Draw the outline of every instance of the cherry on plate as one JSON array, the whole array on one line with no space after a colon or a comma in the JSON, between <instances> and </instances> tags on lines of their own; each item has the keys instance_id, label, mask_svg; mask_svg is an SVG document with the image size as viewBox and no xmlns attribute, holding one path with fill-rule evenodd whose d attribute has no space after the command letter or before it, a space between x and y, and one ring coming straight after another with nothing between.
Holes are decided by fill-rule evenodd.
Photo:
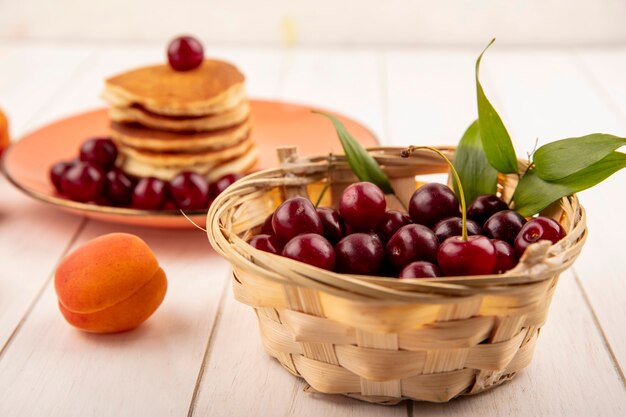
<instances>
[{"instance_id":1,"label":"cherry on plate","mask_svg":"<svg viewBox=\"0 0 626 417\"><path fill-rule=\"evenodd\" d=\"M414 261L423 260L432 262L436 262L439 242L435 234L428 228L422 225L414 224L410 224L402 227L391 237L386 246L386 253L388 261L392 264L397 271L401 271L405 266Z\"/></svg>"},{"instance_id":2,"label":"cherry on plate","mask_svg":"<svg viewBox=\"0 0 626 417\"><path fill-rule=\"evenodd\" d=\"M249 244L257 249L267 252L275 254L280 254L283 248L278 241L275 236L271 235L264 234L260 234L251 238L248 242Z\"/></svg>"},{"instance_id":3,"label":"cherry on plate","mask_svg":"<svg viewBox=\"0 0 626 417\"><path fill-rule=\"evenodd\" d=\"M205 177L194 172L181 172L169 181L169 194L177 208L184 210L202 210L208 208L209 198L209 185Z\"/></svg>"},{"instance_id":4,"label":"cherry on plate","mask_svg":"<svg viewBox=\"0 0 626 417\"><path fill-rule=\"evenodd\" d=\"M49 174L50 179L58 193L63 194L62 185L62 181L67 171L71 168L76 164L75 160L71 161L64 161L55 163L50 169Z\"/></svg>"},{"instance_id":5,"label":"cherry on plate","mask_svg":"<svg viewBox=\"0 0 626 417\"><path fill-rule=\"evenodd\" d=\"M113 169L106 174L106 182L104 190L104 197L107 202L115 206L126 206L130 204L134 187L134 183L132 179L128 177L125 173L118 169Z\"/></svg>"},{"instance_id":6,"label":"cherry on plate","mask_svg":"<svg viewBox=\"0 0 626 417\"><path fill-rule=\"evenodd\" d=\"M385 213L376 226L374 230L385 244L386 244L396 231L401 227L411 223L411 217L406 213L401 212L397 210L390 210Z\"/></svg>"},{"instance_id":7,"label":"cherry on plate","mask_svg":"<svg viewBox=\"0 0 626 417\"><path fill-rule=\"evenodd\" d=\"M346 234L345 225L343 219L337 210L330 208L317 208L316 210L323 226L323 234L331 243L335 243L342 239Z\"/></svg>"},{"instance_id":8,"label":"cherry on plate","mask_svg":"<svg viewBox=\"0 0 626 417\"><path fill-rule=\"evenodd\" d=\"M101 169L89 163L79 161L66 171L61 180L61 187L63 194L72 200L80 202L85 202L97 200L101 195L105 184L105 175Z\"/></svg>"},{"instance_id":9,"label":"cherry on plate","mask_svg":"<svg viewBox=\"0 0 626 417\"><path fill-rule=\"evenodd\" d=\"M541 240L548 240L554 244L561 240L565 235L565 231L559 223L550 218L540 216L531 219L523 226L515 239L514 246L517 256L521 258L522 255L528 246Z\"/></svg>"},{"instance_id":10,"label":"cherry on plate","mask_svg":"<svg viewBox=\"0 0 626 417\"><path fill-rule=\"evenodd\" d=\"M441 244L449 237L454 236L462 236L462 218L458 217L451 217L440 221L433 227L433 231ZM468 235L479 235L481 232L481 227L475 222L471 220L467 220L466 225Z\"/></svg>"},{"instance_id":11,"label":"cherry on plate","mask_svg":"<svg viewBox=\"0 0 626 417\"><path fill-rule=\"evenodd\" d=\"M489 238L502 240L512 245L514 242L516 237L523 226L526 222L526 219L514 210L505 210L496 213L487 220L483 226L483 234Z\"/></svg>"},{"instance_id":12,"label":"cherry on plate","mask_svg":"<svg viewBox=\"0 0 626 417\"><path fill-rule=\"evenodd\" d=\"M496 250L496 267L495 272L499 274L503 273L511 269L517 265L518 260L514 250L512 246L506 242L501 240L495 239L490 239Z\"/></svg>"},{"instance_id":13,"label":"cherry on plate","mask_svg":"<svg viewBox=\"0 0 626 417\"><path fill-rule=\"evenodd\" d=\"M508 205L498 197L492 194L484 194L478 196L470 205L467 210L467 217L482 226L488 218L489 219L494 214L501 211L509 209Z\"/></svg>"},{"instance_id":14,"label":"cherry on plate","mask_svg":"<svg viewBox=\"0 0 626 417\"><path fill-rule=\"evenodd\" d=\"M105 172L113 168L118 155L118 149L114 142L108 138L92 138L83 143L80 148L80 161L87 162L105 171Z\"/></svg>"},{"instance_id":15,"label":"cherry on plate","mask_svg":"<svg viewBox=\"0 0 626 417\"><path fill-rule=\"evenodd\" d=\"M313 233L309 233L299 235L290 240L284 247L282 254L283 256L324 269L332 271L335 263L335 253L332 245L321 235Z\"/></svg>"},{"instance_id":16,"label":"cherry on plate","mask_svg":"<svg viewBox=\"0 0 626 417\"><path fill-rule=\"evenodd\" d=\"M177 71L186 71L194 69L202 64L204 57L204 52L202 44L195 38L190 36L180 36L171 41L168 47L167 52L168 62L173 69Z\"/></svg>"},{"instance_id":17,"label":"cherry on plate","mask_svg":"<svg viewBox=\"0 0 626 417\"><path fill-rule=\"evenodd\" d=\"M379 237L374 234L356 233L347 236L340 240L334 247L336 259L335 262L335 268L336 272L361 275L378 275L383 265L384 257L384 251L382 243Z\"/></svg>"},{"instance_id":18,"label":"cherry on plate","mask_svg":"<svg viewBox=\"0 0 626 417\"><path fill-rule=\"evenodd\" d=\"M420 224L431 227L444 218L460 216L459 203L453 191L448 187L442 184L436 183L430 183L422 186L415 191L410 200L409 207L409 213L414 223Z\"/></svg>"},{"instance_id":19,"label":"cherry on plate","mask_svg":"<svg viewBox=\"0 0 626 417\"><path fill-rule=\"evenodd\" d=\"M167 184L165 181L152 177L147 177L140 180L135 187L132 197L131 205L133 208L145 210L159 210L164 207L168 197L167 188Z\"/></svg>"},{"instance_id":20,"label":"cherry on plate","mask_svg":"<svg viewBox=\"0 0 626 417\"><path fill-rule=\"evenodd\" d=\"M235 182L243 177L241 174L228 174L221 177L217 180L209 185L209 190L211 200L213 200L227 188Z\"/></svg>"},{"instance_id":21,"label":"cherry on plate","mask_svg":"<svg viewBox=\"0 0 626 417\"><path fill-rule=\"evenodd\" d=\"M441 269L446 276L456 276L479 275L494 274L497 260L496 255L496 250L493 244L487 237L479 235L469 236L465 242L461 236L453 236L444 241L439 248L437 256L438 263Z\"/></svg>"},{"instance_id":22,"label":"cherry on plate","mask_svg":"<svg viewBox=\"0 0 626 417\"><path fill-rule=\"evenodd\" d=\"M349 224L354 228L359 230L368 229L373 229L383 216L386 208L386 202L384 194L381 189L374 184L369 182L359 182L349 185L343 192L340 199L339 211L345 222Z\"/></svg>"},{"instance_id":23,"label":"cherry on plate","mask_svg":"<svg viewBox=\"0 0 626 417\"><path fill-rule=\"evenodd\" d=\"M308 199L301 197L293 197L283 202L275 211L272 220L273 229L280 242L287 242L298 235L308 233L323 234L323 227L322 222L314 206Z\"/></svg>"},{"instance_id":24,"label":"cherry on plate","mask_svg":"<svg viewBox=\"0 0 626 417\"><path fill-rule=\"evenodd\" d=\"M430 262L424 261L415 261L405 266L400 273L399 278L421 278L440 277L442 274L440 269L437 265Z\"/></svg>"}]
</instances>

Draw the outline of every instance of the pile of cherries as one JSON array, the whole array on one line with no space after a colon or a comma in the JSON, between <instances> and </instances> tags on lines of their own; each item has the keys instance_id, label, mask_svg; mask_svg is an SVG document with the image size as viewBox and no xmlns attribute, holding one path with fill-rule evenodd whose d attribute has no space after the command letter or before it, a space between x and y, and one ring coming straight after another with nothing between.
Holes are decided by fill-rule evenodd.
<instances>
[{"instance_id":1,"label":"pile of cherries","mask_svg":"<svg viewBox=\"0 0 626 417\"><path fill-rule=\"evenodd\" d=\"M72 200L80 202L91 202L101 205L132 208L146 210L166 210L170 209L195 210L206 210L215 198L230 185L240 178L240 174L229 174L222 177L215 182L209 183L205 177L193 172L181 172L168 182L154 177L138 178L131 177L115 166L118 155L117 147L110 138L93 138L84 142L80 148L79 158L71 161L58 162L52 166L49 173L51 181L58 193Z\"/></svg>"},{"instance_id":2,"label":"pile of cherries","mask_svg":"<svg viewBox=\"0 0 626 417\"><path fill-rule=\"evenodd\" d=\"M466 234L463 233L463 222L458 200L451 189L442 184L432 183L419 187L411 197L408 214L395 210L386 211L385 194L375 185L366 181L349 185L342 194L338 210L330 208L316 208L307 198L297 197L286 200L266 219L259 234L249 239L249 244L258 249L291 258L317 267L342 273L409 278L474 275L502 273L514 267L528 246L540 240L548 240L555 243L566 235L558 222L546 217L537 217L527 220L495 195L481 195L472 202L467 211Z\"/></svg>"}]
</instances>

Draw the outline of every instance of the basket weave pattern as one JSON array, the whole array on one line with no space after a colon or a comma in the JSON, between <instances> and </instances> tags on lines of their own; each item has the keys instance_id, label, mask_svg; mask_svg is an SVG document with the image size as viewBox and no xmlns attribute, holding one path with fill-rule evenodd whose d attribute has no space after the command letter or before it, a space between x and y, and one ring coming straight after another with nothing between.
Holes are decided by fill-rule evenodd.
<instances>
[{"instance_id":1,"label":"basket weave pattern","mask_svg":"<svg viewBox=\"0 0 626 417\"><path fill-rule=\"evenodd\" d=\"M445 402L459 395L477 393L510 379L530 362L540 329L545 321L560 272L570 266L582 248L586 235L584 211L575 196L564 199L541 213L559 220L567 232L566 238L554 246L544 241L531 246L514 269L502 275L409 280L356 276L325 271L288 259L256 250L245 242L282 200L295 195L307 195L315 202L324 183L330 184L321 205L335 206L344 188L355 180L343 156L321 157L301 162L290 148L278 152L283 162L281 168L256 173L241 180L220 196L212 206L207 221L209 239L216 250L232 262L234 295L239 300L255 309L265 350L293 374L305 379L313 391L341 394L376 403L393 404L405 399ZM447 173L447 167L436 155L417 151L409 159L399 158L401 148L369 149L390 178L397 196L388 198L388 208L399 208L406 204L417 185L415 177L422 174ZM517 181L516 176L501 176L499 189L505 199L509 197ZM451 157L454 149L442 148Z\"/></svg>"}]
</instances>

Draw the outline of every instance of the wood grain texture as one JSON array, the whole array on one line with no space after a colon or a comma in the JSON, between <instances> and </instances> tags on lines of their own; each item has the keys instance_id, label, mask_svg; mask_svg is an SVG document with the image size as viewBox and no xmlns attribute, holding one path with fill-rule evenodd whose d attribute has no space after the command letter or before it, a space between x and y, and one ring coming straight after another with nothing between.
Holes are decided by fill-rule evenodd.
<instances>
[{"instance_id":1,"label":"wood grain texture","mask_svg":"<svg viewBox=\"0 0 626 417\"><path fill-rule=\"evenodd\" d=\"M59 313L53 286L48 285L41 299L0 362L0 415L101 416L132 416L145 415L156 416L183 415L187 412L207 343L227 278L228 264L211 250L204 234L199 231L168 231L166 240L162 231L114 226L92 222L86 228L75 245L113 230L133 233L143 238L154 251L168 277L168 291L162 305L148 321L134 331L110 335L95 335L83 333L70 327Z\"/></svg>"}]
</instances>

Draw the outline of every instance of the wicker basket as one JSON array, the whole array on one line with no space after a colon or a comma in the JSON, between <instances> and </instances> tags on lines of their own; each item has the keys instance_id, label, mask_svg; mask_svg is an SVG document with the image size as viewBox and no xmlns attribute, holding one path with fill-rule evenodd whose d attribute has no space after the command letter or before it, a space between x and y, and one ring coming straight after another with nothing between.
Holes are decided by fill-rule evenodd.
<instances>
[{"instance_id":1,"label":"wicker basket","mask_svg":"<svg viewBox=\"0 0 626 417\"><path fill-rule=\"evenodd\" d=\"M342 155L299 160L293 148L278 149L282 167L252 174L232 185L213 204L207 219L208 237L214 248L232 263L234 295L237 299L255 309L265 350L293 374L305 379L311 391L346 395L370 402L394 404L404 399L444 402L463 394L475 394L503 383L529 364L540 329L545 320L560 273L571 265L581 250L586 236L585 214L576 197L564 198L541 213L561 222L568 235L555 246L544 240L531 246L514 269L502 275L401 280L333 273L255 249L244 242L258 231L265 218L285 199L297 195L307 195L315 202L325 184L329 185L321 206L336 206L343 189L356 180ZM388 198L388 208L405 207L417 185L416 175L447 173L447 165L434 153L417 151L409 158L399 158L401 148L375 148L368 150L383 167L398 195ZM517 175L499 177L499 190L506 200L517 182ZM453 156L454 148L439 148L449 156Z\"/></svg>"}]
</instances>

